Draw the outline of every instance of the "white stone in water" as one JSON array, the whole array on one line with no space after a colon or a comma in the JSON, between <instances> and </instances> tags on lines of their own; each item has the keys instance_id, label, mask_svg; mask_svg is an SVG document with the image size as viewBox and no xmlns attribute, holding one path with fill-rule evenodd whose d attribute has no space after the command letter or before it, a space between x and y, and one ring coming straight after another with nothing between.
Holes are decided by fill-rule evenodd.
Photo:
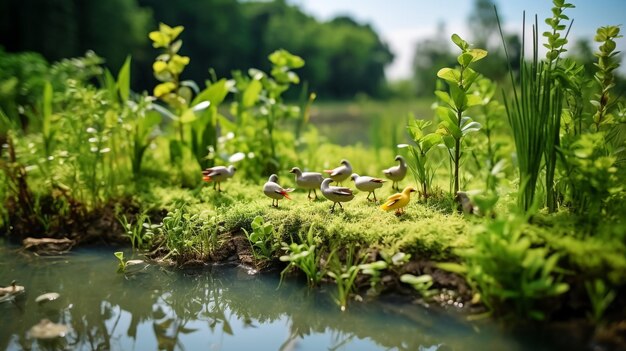
<instances>
[{"instance_id":1,"label":"white stone in water","mask_svg":"<svg viewBox=\"0 0 626 351\"><path fill-rule=\"evenodd\" d=\"M53 301L59 298L60 296L61 295L55 292L49 292L51 293L46 293L39 296L34 300L39 303L50 301Z\"/></svg>"},{"instance_id":2,"label":"white stone in water","mask_svg":"<svg viewBox=\"0 0 626 351\"><path fill-rule=\"evenodd\" d=\"M61 324L57 324L47 319L42 319L39 323L33 326L29 331L29 335L34 338L41 339L51 339L65 336L69 330L68 326Z\"/></svg>"}]
</instances>

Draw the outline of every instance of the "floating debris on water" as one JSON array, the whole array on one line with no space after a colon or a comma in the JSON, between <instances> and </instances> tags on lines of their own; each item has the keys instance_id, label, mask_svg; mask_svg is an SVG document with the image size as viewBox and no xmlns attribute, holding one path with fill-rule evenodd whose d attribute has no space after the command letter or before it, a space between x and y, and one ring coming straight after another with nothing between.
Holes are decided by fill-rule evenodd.
<instances>
[{"instance_id":1,"label":"floating debris on water","mask_svg":"<svg viewBox=\"0 0 626 351\"><path fill-rule=\"evenodd\" d=\"M25 290L24 286L16 285L16 280L12 281L10 285L6 287L0 287L0 302L10 301L11 300L16 296L25 292Z\"/></svg>"},{"instance_id":2,"label":"floating debris on water","mask_svg":"<svg viewBox=\"0 0 626 351\"><path fill-rule=\"evenodd\" d=\"M51 301L53 301L59 298L60 296L61 295L55 292L49 292L51 293L46 293L39 296L34 300L38 303L41 303Z\"/></svg>"}]
</instances>

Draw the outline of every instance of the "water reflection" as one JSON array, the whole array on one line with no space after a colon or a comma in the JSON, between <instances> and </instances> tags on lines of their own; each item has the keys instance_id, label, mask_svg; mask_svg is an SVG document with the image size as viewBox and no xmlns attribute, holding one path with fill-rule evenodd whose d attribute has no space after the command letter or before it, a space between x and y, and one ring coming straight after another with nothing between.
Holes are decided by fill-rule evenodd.
<instances>
[{"instance_id":1,"label":"water reflection","mask_svg":"<svg viewBox=\"0 0 626 351\"><path fill-rule=\"evenodd\" d=\"M278 282L273 276L249 276L245 270L227 266L181 271L152 265L128 276L116 274L116 262L111 252L81 250L64 257L38 257L28 254L17 254L0 247L0 284L4 285L15 279L28 290L13 302L0 304L0 349L52 350L65 349L94 350L194 350L198 349L221 350L239 350L253 348L260 350L377 350L382 349L405 350L521 350L522 346L487 330L480 331L449 316L412 306L380 301L373 303L353 303L347 312L341 313L323 289L311 290L297 282L286 282L277 290ZM44 318L70 326L71 330L66 337L49 341L37 341L28 337L28 329ZM60 299L40 304L34 301L37 296L49 292L59 292Z\"/></svg>"}]
</instances>

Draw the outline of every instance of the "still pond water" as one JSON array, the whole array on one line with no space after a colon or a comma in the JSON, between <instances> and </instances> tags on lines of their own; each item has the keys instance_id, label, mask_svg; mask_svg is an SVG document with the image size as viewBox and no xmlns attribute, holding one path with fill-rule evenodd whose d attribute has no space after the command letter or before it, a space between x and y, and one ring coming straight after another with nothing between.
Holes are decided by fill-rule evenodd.
<instances>
[{"instance_id":1,"label":"still pond water","mask_svg":"<svg viewBox=\"0 0 626 351\"><path fill-rule=\"evenodd\" d=\"M9 285L13 279L27 291L12 301L0 303L0 350L158 350L409 350L432 351L455 350L528 350L551 349L537 340L515 339L500 334L495 327L487 325L471 325L448 313L426 309L415 305L394 303L381 299L374 302L352 303L343 314L330 298L332 287L310 290L302 282L286 281L278 288L277 274L251 275L244 268L226 265L189 270L180 270L150 265L132 274L125 275L116 273L117 265L112 249L81 249L64 256L40 257L0 245L0 286ZM49 341L33 340L28 330L44 318L71 327L65 337ZM58 299L40 304L34 301L38 296L49 291L61 294Z\"/></svg>"}]
</instances>

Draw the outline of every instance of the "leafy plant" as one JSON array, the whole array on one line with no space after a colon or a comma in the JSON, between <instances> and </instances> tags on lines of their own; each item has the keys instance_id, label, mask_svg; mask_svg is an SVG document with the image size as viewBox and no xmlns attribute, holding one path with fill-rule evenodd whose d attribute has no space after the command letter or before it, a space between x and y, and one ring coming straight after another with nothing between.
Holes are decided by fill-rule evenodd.
<instances>
[{"instance_id":1,"label":"leafy plant","mask_svg":"<svg viewBox=\"0 0 626 351\"><path fill-rule=\"evenodd\" d=\"M369 295L378 295L379 285L383 271L387 270L398 273L398 269L404 265L410 259L411 255L402 252L398 252L394 254L387 253L384 249L379 253L383 259L374 262L361 264L358 267L361 273L370 276L370 288L368 292Z\"/></svg>"},{"instance_id":2,"label":"leafy plant","mask_svg":"<svg viewBox=\"0 0 626 351\"><path fill-rule=\"evenodd\" d=\"M161 83L156 86L153 92L154 96L167 104L169 110L155 104L153 107L172 120L175 124L178 137L170 140L170 161L180 164L188 152L193 152L196 160L200 167L208 165L209 146L212 145L215 149L216 139L216 110L210 110L203 114L212 103L206 98L213 98L218 105L227 93L222 85L217 83L200 92L195 82L189 80L181 81L180 76L190 61L189 57L177 54L182 46L182 40L177 38L185 28L181 26L171 27L160 22L159 31L154 31L149 34L155 48L160 48L164 51L158 56L153 64L154 75ZM198 95L193 99L194 92ZM202 115L199 122L199 115Z\"/></svg>"},{"instance_id":3,"label":"leafy plant","mask_svg":"<svg viewBox=\"0 0 626 351\"><path fill-rule=\"evenodd\" d=\"M398 146L404 147L408 147L412 160L409 164L410 169L416 181L422 185L421 195L426 199L428 198L436 171L436 167L433 163L432 157L429 155L435 146L439 145L442 140L441 135L436 133L426 133L425 129L430 126L433 122L414 118L407 127L409 134L416 145L409 145L403 144Z\"/></svg>"},{"instance_id":4,"label":"leafy plant","mask_svg":"<svg viewBox=\"0 0 626 351\"><path fill-rule=\"evenodd\" d=\"M370 288L368 291L368 295L376 295L377 293L378 286L381 280L382 272L388 268L388 264L383 260L379 260L374 262L361 264L358 267L361 272L366 275L370 276L369 283L370 281Z\"/></svg>"},{"instance_id":5,"label":"leafy plant","mask_svg":"<svg viewBox=\"0 0 626 351\"><path fill-rule=\"evenodd\" d=\"M400 281L410 285L424 298L428 298L437 293L437 291L432 289L431 288L433 284L433 277L427 274L416 276L409 274L404 274L400 277Z\"/></svg>"},{"instance_id":6,"label":"leafy plant","mask_svg":"<svg viewBox=\"0 0 626 351\"><path fill-rule=\"evenodd\" d=\"M480 113L478 118L481 118L482 124L481 132L486 137L486 154L487 168L491 169L500 159L499 152L504 143L493 140L496 134L502 126L505 111L504 107L495 97L498 85L489 79L480 78L474 86L474 94L477 94L483 102L480 107Z\"/></svg>"},{"instance_id":7,"label":"leafy plant","mask_svg":"<svg viewBox=\"0 0 626 351\"><path fill-rule=\"evenodd\" d=\"M285 50L277 50L270 54L268 58L273 65L269 74L257 69L249 69L247 76L239 72L232 73L235 81L235 100L231 106L231 113L236 116L235 124L230 127L235 136L235 152L240 152L248 157L248 161L243 169L244 173L252 179L258 179L260 175L276 173L284 164L280 157L278 148L282 146L283 154L288 150L293 150L294 136L289 133L278 131L276 127L279 122L289 119L297 120L295 124L304 122L311 101L311 95L308 103L300 102L307 110L302 111L299 105L291 105L284 102L283 95L291 85L300 83L300 77L292 70L304 67L304 60L300 57L292 54Z\"/></svg>"},{"instance_id":8,"label":"leafy plant","mask_svg":"<svg viewBox=\"0 0 626 351\"><path fill-rule=\"evenodd\" d=\"M142 213L137 215L134 222L130 222L124 214L118 216L117 218L124 229L127 236L131 243L133 250L148 248L151 244L154 238L156 230L161 227L162 224L152 224L149 217L146 213Z\"/></svg>"},{"instance_id":9,"label":"leafy plant","mask_svg":"<svg viewBox=\"0 0 626 351\"><path fill-rule=\"evenodd\" d=\"M119 251L117 252L115 252L114 255L118 260L118 268L117 273L124 273L127 267L126 262L124 259L124 253Z\"/></svg>"},{"instance_id":10,"label":"leafy plant","mask_svg":"<svg viewBox=\"0 0 626 351\"><path fill-rule=\"evenodd\" d=\"M189 213L186 209L185 205L181 204L171 211L163 218L162 225L156 228L158 235L158 239L166 246L168 253L165 258L172 256L179 262L196 259L204 259L216 249L219 245L217 236L219 227L216 222L215 218L210 216L209 213Z\"/></svg>"},{"instance_id":11,"label":"leafy plant","mask_svg":"<svg viewBox=\"0 0 626 351\"><path fill-rule=\"evenodd\" d=\"M492 220L477 228L471 248L459 250L458 254L463 258L463 264L449 263L438 264L440 268L464 275L482 301L491 311L500 312L505 311L509 305L515 306L516 315L534 319L543 319L547 316L545 300L567 292L569 288L568 284L561 281L561 274L558 266L559 254L550 252L547 247L533 245L530 237L523 232L523 224L526 220L525 216L512 215Z\"/></svg>"},{"instance_id":12,"label":"leafy plant","mask_svg":"<svg viewBox=\"0 0 626 351\"><path fill-rule=\"evenodd\" d=\"M598 323L606 311L617 295L616 291L607 286L605 282L601 279L596 279L594 280L585 282L585 287L592 306L592 311L590 315L590 318L593 322Z\"/></svg>"},{"instance_id":13,"label":"leafy plant","mask_svg":"<svg viewBox=\"0 0 626 351\"><path fill-rule=\"evenodd\" d=\"M601 43L599 51L593 54L598 58L598 62L595 64L598 69L594 77L601 91L596 95L596 99L591 100L592 105L597 109L593 116L593 121L596 131L600 131L602 126L613 123L613 117L610 113L610 109L614 103L614 99L611 95L611 91L615 85L614 71L619 67L619 60L617 59L618 51L615 51L616 47L615 39L622 37L619 26L607 26L598 28L594 41Z\"/></svg>"},{"instance_id":14,"label":"leafy plant","mask_svg":"<svg viewBox=\"0 0 626 351\"><path fill-rule=\"evenodd\" d=\"M137 100L131 98L131 90L130 86L131 74L131 59L129 55L118 73L116 81L108 70L105 74L105 87L108 91L111 98L118 101L121 118L122 128L128 133L128 146L130 150L129 154L133 176L137 179L140 174L144 156L146 151L154 138L154 129L161 121L161 115L152 109L152 99L145 95L140 96Z\"/></svg>"},{"instance_id":15,"label":"leafy plant","mask_svg":"<svg viewBox=\"0 0 626 351\"><path fill-rule=\"evenodd\" d=\"M611 195L616 194L623 190L623 184L620 180L616 156L610 154L609 148L606 142L605 132L585 133L580 136L563 152L568 163L573 168L568 180L571 187L570 198L575 211L596 223L605 206L607 201Z\"/></svg>"},{"instance_id":16,"label":"leafy plant","mask_svg":"<svg viewBox=\"0 0 626 351\"><path fill-rule=\"evenodd\" d=\"M285 262L289 262L288 266L281 272L281 282L284 274L294 267L296 267L306 274L307 278L307 282L310 288L319 284L324 275L321 265L321 250L315 243L313 236L313 225L311 225L305 237L300 236L300 244L295 243L287 244L286 242L282 242L281 247L286 254L280 257L280 261Z\"/></svg>"},{"instance_id":17,"label":"leafy plant","mask_svg":"<svg viewBox=\"0 0 626 351\"><path fill-rule=\"evenodd\" d=\"M336 303L340 306L341 311L345 311L347 306L348 300L355 287L354 284L360 269L360 263L356 260L355 249L353 246L349 246L345 254L345 262L341 261L338 255L338 250L334 249L330 254L328 258L328 271L325 273L334 280L337 288L337 294L334 299Z\"/></svg>"},{"instance_id":18,"label":"leafy plant","mask_svg":"<svg viewBox=\"0 0 626 351\"><path fill-rule=\"evenodd\" d=\"M144 263L144 261L142 260L126 260L124 256L124 253L120 251L114 253L114 256L117 258L118 262L118 268L117 273L122 273L126 274L129 273L128 270L129 267L132 266Z\"/></svg>"},{"instance_id":19,"label":"leafy plant","mask_svg":"<svg viewBox=\"0 0 626 351\"><path fill-rule=\"evenodd\" d=\"M468 92L480 75L469 66L487 56L487 51L480 49L471 49L468 43L453 33L452 38L453 43L461 49L461 54L456 58L460 66L456 68L441 68L436 75L447 82L449 88L448 92L439 90L434 92L444 105L436 108L436 113L440 120L438 132L442 137L444 143L448 150L454 168L453 183L453 195L459 191L459 171L461 163L463 138L470 133L480 130L481 126L478 122L473 121L471 117L464 115L465 111L472 106L480 105L482 101L479 97Z\"/></svg>"},{"instance_id":20,"label":"leafy plant","mask_svg":"<svg viewBox=\"0 0 626 351\"><path fill-rule=\"evenodd\" d=\"M564 47L567 43L566 35L560 34L567 28L561 21L570 19L562 12L574 6L561 0L554 0L553 17L546 19L546 23L551 27L552 31L543 33L548 42L544 45L548 50L546 55L547 61L540 60L538 53L538 26L536 18L533 28L533 38L532 61L528 62L525 57L525 37L522 41L522 53L520 59L520 68L519 81L516 81L513 70L509 67L510 78L513 86L513 99L508 99L503 91L506 110L513 134L517 151L518 166L520 177L520 189L518 200L519 206L526 211L530 209L535 197L536 186L541 169L542 159L545 160L546 184L546 198L549 211L555 211L557 206L554 188L554 178L559 140L560 120L562 112L563 89L557 78L557 70L560 54L566 51ZM504 36L500 28L506 55L509 57Z\"/></svg>"},{"instance_id":21,"label":"leafy plant","mask_svg":"<svg viewBox=\"0 0 626 351\"><path fill-rule=\"evenodd\" d=\"M190 144L192 152L198 164L203 168L212 167L215 163L215 156L218 152L218 138L219 134L218 129L219 121L224 121L225 117L220 114L218 109L225 99L234 84L232 80L223 79L207 82L207 87L197 95L191 103L194 109L197 118L190 123Z\"/></svg>"},{"instance_id":22,"label":"leafy plant","mask_svg":"<svg viewBox=\"0 0 626 351\"><path fill-rule=\"evenodd\" d=\"M252 233L250 233L244 228L242 228L251 246L252 253L256 260L266 259L267 260L271 258L278 247L278 243L275 239L274 228L271 223L265 223L261 216L256 216L251 224L252 229Z\"/></svg>"}]
</instances>

